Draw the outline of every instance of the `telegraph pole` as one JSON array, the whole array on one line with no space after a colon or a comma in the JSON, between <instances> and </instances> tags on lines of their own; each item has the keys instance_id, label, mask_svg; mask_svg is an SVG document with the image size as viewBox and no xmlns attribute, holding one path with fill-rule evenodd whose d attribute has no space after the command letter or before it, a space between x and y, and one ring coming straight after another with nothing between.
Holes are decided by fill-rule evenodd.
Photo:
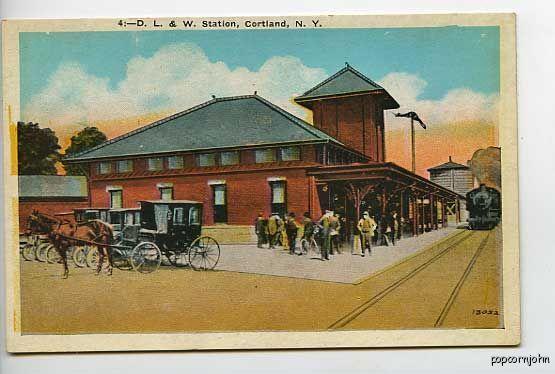
<instances>
[{"instance_id":1,"label":"telegraph pole","mask_svg":"<svg viewBox=\"0 0 555 374\"><path fill-rule=\"evenodd\" d=\"M410 118L411 122L411 145L412 167L412 171L414 174L416 170L415 149L415 131L414 122L416 121L425 129L426 129L426 125L424 123L420 118L416 112L413 111L402 114L400 113L393 114L397 117L403 117Z\"/></svg>"},{"instance_id":2,"label":"telegraph pole","mask_svg":"<svg viewBox=\"0 0 555 374\"><path fill-rule=\"evenodd\" d=\"M415 133L414 122L414 118L411 117L411 142L412 162L412 171L414 174L416 169L415 152Z\"/></svg>"}]
</instances>

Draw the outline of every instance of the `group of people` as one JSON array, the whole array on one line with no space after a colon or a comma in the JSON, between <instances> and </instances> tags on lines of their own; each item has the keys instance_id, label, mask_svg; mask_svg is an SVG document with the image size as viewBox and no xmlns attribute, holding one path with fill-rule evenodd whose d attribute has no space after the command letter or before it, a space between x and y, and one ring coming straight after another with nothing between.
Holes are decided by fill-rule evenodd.
<instances>
[{"instance_id":1,"label":"group of people","mask_svg":"<svg viewBox=\"0 0 555 374\"><path fill-rule=\"evenodd\" d=\"M309 212L305 212L299 223L293 211L282 218L278 213L273 213L266 217L260 212L255 222L255 230L257 237L257 245L260 249L267 244L270 250L280 245L292 255L297 254L302 255L303 251L297 249L297 239L306 239L309 244L318 232L317 240L322 260L329 260L331 255L342 253L342 245L347 241L345 219L338 214L328 210L317 220L313 220ZM378 223L368 212L364 212L356 227L360 238L361 250L361 256L365 257L367 252L371 255L372 245L395 245L395 241L400 239L403 221L398 216L396 211L382 216ZM352 249L350 254L355 254Z\"/></svg>"},{"instance_id":2,"label":"group of people","mask_svg":"<svg viewBox=\"0 0 555 374\"><path fill-rule=\"evenodd\" d=\"M270 250L277 246L281 246L291 254L304 254L297 247L297 239L301 240L305 239L310 242L318 231L322 231L322 259L329 259L329 254L341 253L341 244L345 238L342 221L345 221L339 215L332 212L327 212L318 221L314 221L310 216L309 212L305 212L300 222L297 221L295 213L291 212L283 218L277 213L273 213L267 218L260 212L255 222L255 230L257 237L257 245L260 249L267 243Z\"/></svg>"}]
</instances>

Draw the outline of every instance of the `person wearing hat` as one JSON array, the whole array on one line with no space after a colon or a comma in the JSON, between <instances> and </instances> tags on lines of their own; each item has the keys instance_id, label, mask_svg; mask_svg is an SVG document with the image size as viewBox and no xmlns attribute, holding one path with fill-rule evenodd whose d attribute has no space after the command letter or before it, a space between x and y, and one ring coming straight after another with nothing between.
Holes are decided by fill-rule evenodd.
<instances>
[{"instance_id":1,"label":"person wearing hat","mask_svg":"<svg viewBox=\"0 0 555 374\"><path fill-rule=\"evenodd\" d=\"M322 229L322 237L321 260L329 260L329 253L331 241L330 231L330 217L333 216L333 212L326 210L324 215L320 219L318 222Z\"/></svg>"},{"instance_id":2,"label":"person wearing hat","mask_svg":"<svg viewBox=\"0 0 555 374\"><path fill-rule=\"evenodd\" d=\"M279 234L279 221L280 221L279 217L276 213L272 213L269 218L268 220L267 229L268 234L269 248L271 249L275 248L278 232Z\"/></svg>"},{"instance_id":3,"label":"person wearing hat","mask_svg":"<svg viewBox=\"0 0 555 374\"><path fill-rule=\"evenodd\" d=\"M365 211L362 218L359 221L357 227L360 232L361 236L361 256L364 257L367 248L369 256L371 253L372 238L375 230L377 226L375 221L370 217L369 213Z\"/></svg>"},{"instance_id":4,"label":"person wearing hat","mask_svg":"<svg viewBox=\"0 0 555 374\"><path fill-rule=\"evenodd\" d=\"M305 212L303 215L303 218L301 223L303 228L303 234L302 239L305 239L309 244L314 237L315 227L315 226L314 222L313 222L309 212ZM302 254L302 250L300 253Z\"/></svg>"},{"instance_id":5,"label":"person wearing hat","mask_svg":"<svg viewBox=\"0 0 555 374\"><path fill-rule=\"evenodd\" d=\"M285 230L287 235L287 239L289 250L289 254L295 254L296 240L297 234L299 226L296 221L294 212L290 212L286 221L285 226Z\"/></svg>"},{"instance_id":6,"label":"person wearing hat","mask_svg":"<svg viewBox=\"0 0 555 374\"><path fill-rule=\"evenodd\" d=\"M257 247L261 249L266 242L267 240L267 230L268 220L263 217L263 213L261 211L255 221L255 232L257 236Z\"/></svg>"}]
</instances>

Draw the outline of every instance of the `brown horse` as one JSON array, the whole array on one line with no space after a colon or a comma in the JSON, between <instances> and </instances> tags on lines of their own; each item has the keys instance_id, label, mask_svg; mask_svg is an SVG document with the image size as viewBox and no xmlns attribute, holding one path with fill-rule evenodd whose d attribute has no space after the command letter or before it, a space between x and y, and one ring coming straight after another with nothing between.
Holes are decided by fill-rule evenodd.
<instances>
[{"instance_id":1,"label":"brown horse","mask_svg":"<svg viewBox=\"0 0 555 374\"><path fill-rule=\"evenodd\" d=\"M75 223L68 220L55 217L34 210L27 220L27 234L46 234L49 240L61 257L64 268L63 279L67 278L69 274L67 262L67 252L70 246L90 242L98 243L99 260L96 272L97 276L102 268L105 256L108 258L108 274L111 275L113 266L111 253L109 245L111 244L113 236L112 228L106 223L100 220L93 220L82 223Z\"/></svg>"}]
</instances>

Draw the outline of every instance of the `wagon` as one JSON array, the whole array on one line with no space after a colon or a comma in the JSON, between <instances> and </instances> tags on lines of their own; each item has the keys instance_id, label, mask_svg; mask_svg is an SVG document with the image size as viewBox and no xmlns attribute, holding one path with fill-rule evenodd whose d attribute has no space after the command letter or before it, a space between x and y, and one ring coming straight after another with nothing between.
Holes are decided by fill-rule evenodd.
<instances>
[{"instance_id":1,"label":"wagon","mask_svg":"<svg viewBox=\"0 0 555 374\"><path fill-rule=\"evenodd\" d=\"M107 216L114 230L116 241L111 247L113 265L120 269L133 269L142 273L148 273L156 270L160 265L164 256L173 266L189 266L195 270L212 270L217 265L220 255L220 247L216 240L207 236L201 236L202 222L202 203L188 200L153 200L140 202L140 208L112 209L108 211ZM90 266L94 266L98 251L92 250L87 256L87 262Z\"/></svg>"}]
</instances>

